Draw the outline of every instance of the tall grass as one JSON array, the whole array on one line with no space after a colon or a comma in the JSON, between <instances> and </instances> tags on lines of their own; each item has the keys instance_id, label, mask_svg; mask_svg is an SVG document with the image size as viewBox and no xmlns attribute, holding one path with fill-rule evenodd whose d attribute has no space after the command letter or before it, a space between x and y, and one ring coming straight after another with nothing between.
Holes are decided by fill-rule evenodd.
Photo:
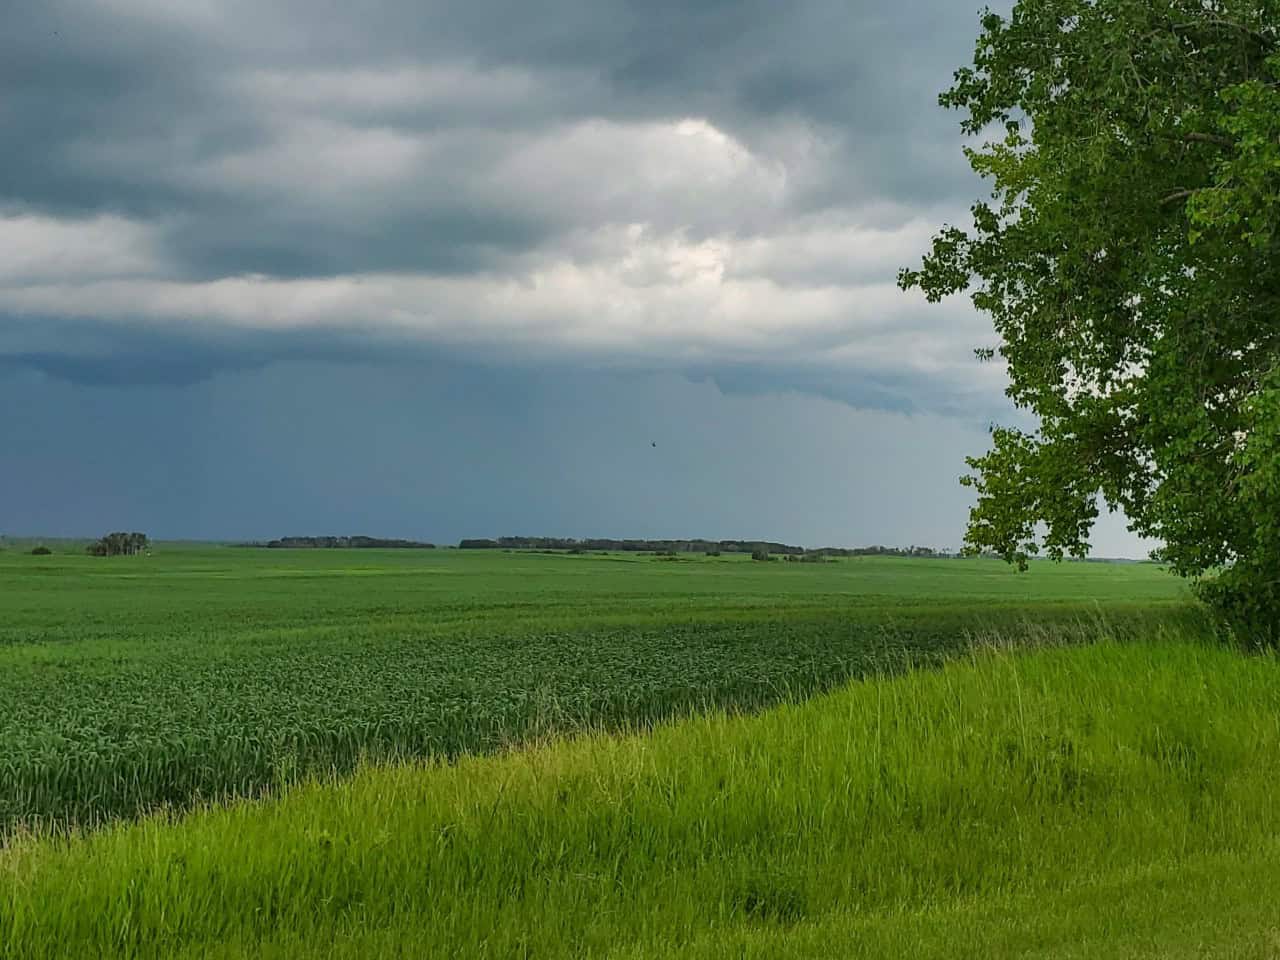
<instances>
[{"instance_id":1,"label":"tall grass","mask_svg":"<svg viewBox=\"0 0 1280 960\"><path fill-rule=\"evenodd\" d=\"M1111 642L1014 654L990 646L944 669L872 680L756 716L696 715L641 736L593 735L451 764L364 768L345 783L295 785L273 799L113 827L78 839L15 839L0 855L0 949L4 956L294 956L535 957L964 955L1077 950L1077 955L1246 955L1265 950L1279 915L1270 892L1280 875L1280 806L1272 800L1280 763L1280 663L1166 635L1138 645Z\"/></svg>"}]
</instances>

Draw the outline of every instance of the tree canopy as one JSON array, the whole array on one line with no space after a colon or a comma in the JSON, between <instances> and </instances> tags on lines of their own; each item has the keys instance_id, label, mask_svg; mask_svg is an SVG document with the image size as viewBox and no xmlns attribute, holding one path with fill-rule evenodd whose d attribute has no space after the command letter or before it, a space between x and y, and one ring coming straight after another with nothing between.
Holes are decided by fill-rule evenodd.
<instances>
[{"instance_id":1,"label":"tree canopy","mask_svg":"<svg viewBox=\"0 0 1280 960\"><path fill-rule=\"evenodd\" d=\"M1018 0L1009 16L984 15L972 65L960 69L939 102L963 112L962 132L986 142L966 150L973 169L992 184L991 199L975 204L969 226L944 226L920 266L899 275L903 288L920 288L931 301L964 291L993 319L1000 345L977 353L1006 362L1012 401L1037 415L1039 429L995 428L990 452L970 459L966 483L977 490L967 543L1021 563L1040 550L1055 558L1084 554L1101 498L1124 511L1135 531L1164 543L1157 555L1182 576L1204 577L1209 598L1260 623L1280 611L1280 0Z\"/></svg>"},{"instance_id":2,"label":"tree canopy","mask_svg":"<svg viewBox=\"0 0 1280 960\"><path fill-rule=\"evenodd\" d=\"M145 552L149 545L149 540L146 534L138 532L114 532L104 536L87 547L87 552L95 556L108 556L135 555Z\"/></svg>"}]
</instances>

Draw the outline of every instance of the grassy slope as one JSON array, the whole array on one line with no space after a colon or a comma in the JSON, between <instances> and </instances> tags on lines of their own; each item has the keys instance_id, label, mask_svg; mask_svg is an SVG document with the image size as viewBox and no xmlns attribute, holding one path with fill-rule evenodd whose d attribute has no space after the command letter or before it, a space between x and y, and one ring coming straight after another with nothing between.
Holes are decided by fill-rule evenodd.
<instances>
[{"instance_id":1,"label":"grassy slope","mask_svg":"<svg viewBox=\"0 0 1280 960\"><path fill-rule=\"evenodd\" d=\"M114 828L69 842L28 841L0 854L0 919L10 957L82 955L615 957L956 956L1272 956L1277 951L1280 806L1272 801L1280 760L1280 663L1165 637L1162 642L979 655L969 663L865 683L753 717L698 717L637 737L593 737L446 766L365 770L344 784L297 787L279 799Z\"/></svg>"},{"instance_id":2,"label":"grassy slope","mask_svg":"<svg viewBox=\"0 0 1280 960\"><path fill-rule=\"evenodd\" d=\"M739 557L668 562L634 556L588 557L442 551L269 551L159 546L151 558L34 557L0 552L0 825L37 816L86 820L232 792L246 794L310 770L349 770L361 755L385 758L492 749L541 731L657 719L708 704L754 707L825 688L879 666L952 654L965 643L965 630L1024 620L1065 621L1102 612L1112 623L1129 616L1145 624L1156 606L1173 618L1185 612L1185 590L1154 566L1037 565L1024 577L995 562L862 559L828 565L756 564Z\"/></svg>"}]
</instances>

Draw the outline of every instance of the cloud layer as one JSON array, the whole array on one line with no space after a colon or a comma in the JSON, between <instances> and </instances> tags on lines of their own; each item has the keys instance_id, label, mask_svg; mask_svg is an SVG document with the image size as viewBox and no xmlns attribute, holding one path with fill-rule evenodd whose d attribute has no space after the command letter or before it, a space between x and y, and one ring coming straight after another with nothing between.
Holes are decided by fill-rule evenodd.
<instances>
[{"instance_id":1,"label":"cloud layer","mask_svg":"<svg viewBox=\"0 0 1280 960\"><path fill-rule=\"evenodd\" d=\"M96 383L179 383L292 358L450 357L465 363L665 371L715 378L730 389L808 391L863 406L984 416L1000 406L1001 371L973 364L971 349L990 340L988 323L959 302L934 309L893 287L896 268L915 259L940 221L962 217L976 190L959 153L954 124L933 99L971 48L976 12L945 0L893 5L877 0L800 0L796 3L648 0L317 3L312 0L54 0L9 14L0 42L0 134L24 148L0 154L0 364Z\"/></svg>"}]
</instances>

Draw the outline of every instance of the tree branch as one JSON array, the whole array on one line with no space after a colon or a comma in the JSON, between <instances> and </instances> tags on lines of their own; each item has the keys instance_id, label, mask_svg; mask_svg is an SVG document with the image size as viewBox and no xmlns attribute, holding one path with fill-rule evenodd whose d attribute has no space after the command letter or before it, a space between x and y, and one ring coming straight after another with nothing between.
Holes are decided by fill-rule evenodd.
<instances>
[{"instance_id":1,"label":"tree branch","mask_svg":"<svg viewBox=\"0 0 1280 960\"><path fill-rule=\"evenodd\" d=\"M1200 27L1209 26L1232 30L1250 37L1267 47L1274 46L1276 42L1275 38L1251 27L1223 17L1211 16L1202 20L1170 25L1174 33L1185 33Z\"/></svg>"},{"instance_id":2,"label":"tree branch","mask_svg":"<svg viewBox=\"0 0 1280 960\"><path fill-rule=\"evenodd\" d=\"M1160 201L1160 205L1163 206L1176 201L1186 199L1200 192L1203 188L1188 188L1176 191L1166 196Z\"/></svg>"},{"instance_id":3,"label":"tree branch","mask_svg":"<svg viewBox=\"0 0 1280 960\"><path fill-rule=\"evenodd\" d=\"M1200 143L1217 146L1226 149L1233 149L1236 145L1235 141L1227 137L1218 134L1198 132L1191 132L1180 135L1158 134L1160 139L1175 143Z\"/></svg>"},{"instance_id":4,"label":"tree branch","mask_svg":"<svg viewBox=\"0 0 1280 960\"><path fill-rule=\"evenodd\" d=\"M1186 142L1210 144L1219 146L1229 149L1235 147L1235 142L1227 137L1209 133L1192 132L1184 135L1182 138Z\"/></svg>"}]
</instances>

